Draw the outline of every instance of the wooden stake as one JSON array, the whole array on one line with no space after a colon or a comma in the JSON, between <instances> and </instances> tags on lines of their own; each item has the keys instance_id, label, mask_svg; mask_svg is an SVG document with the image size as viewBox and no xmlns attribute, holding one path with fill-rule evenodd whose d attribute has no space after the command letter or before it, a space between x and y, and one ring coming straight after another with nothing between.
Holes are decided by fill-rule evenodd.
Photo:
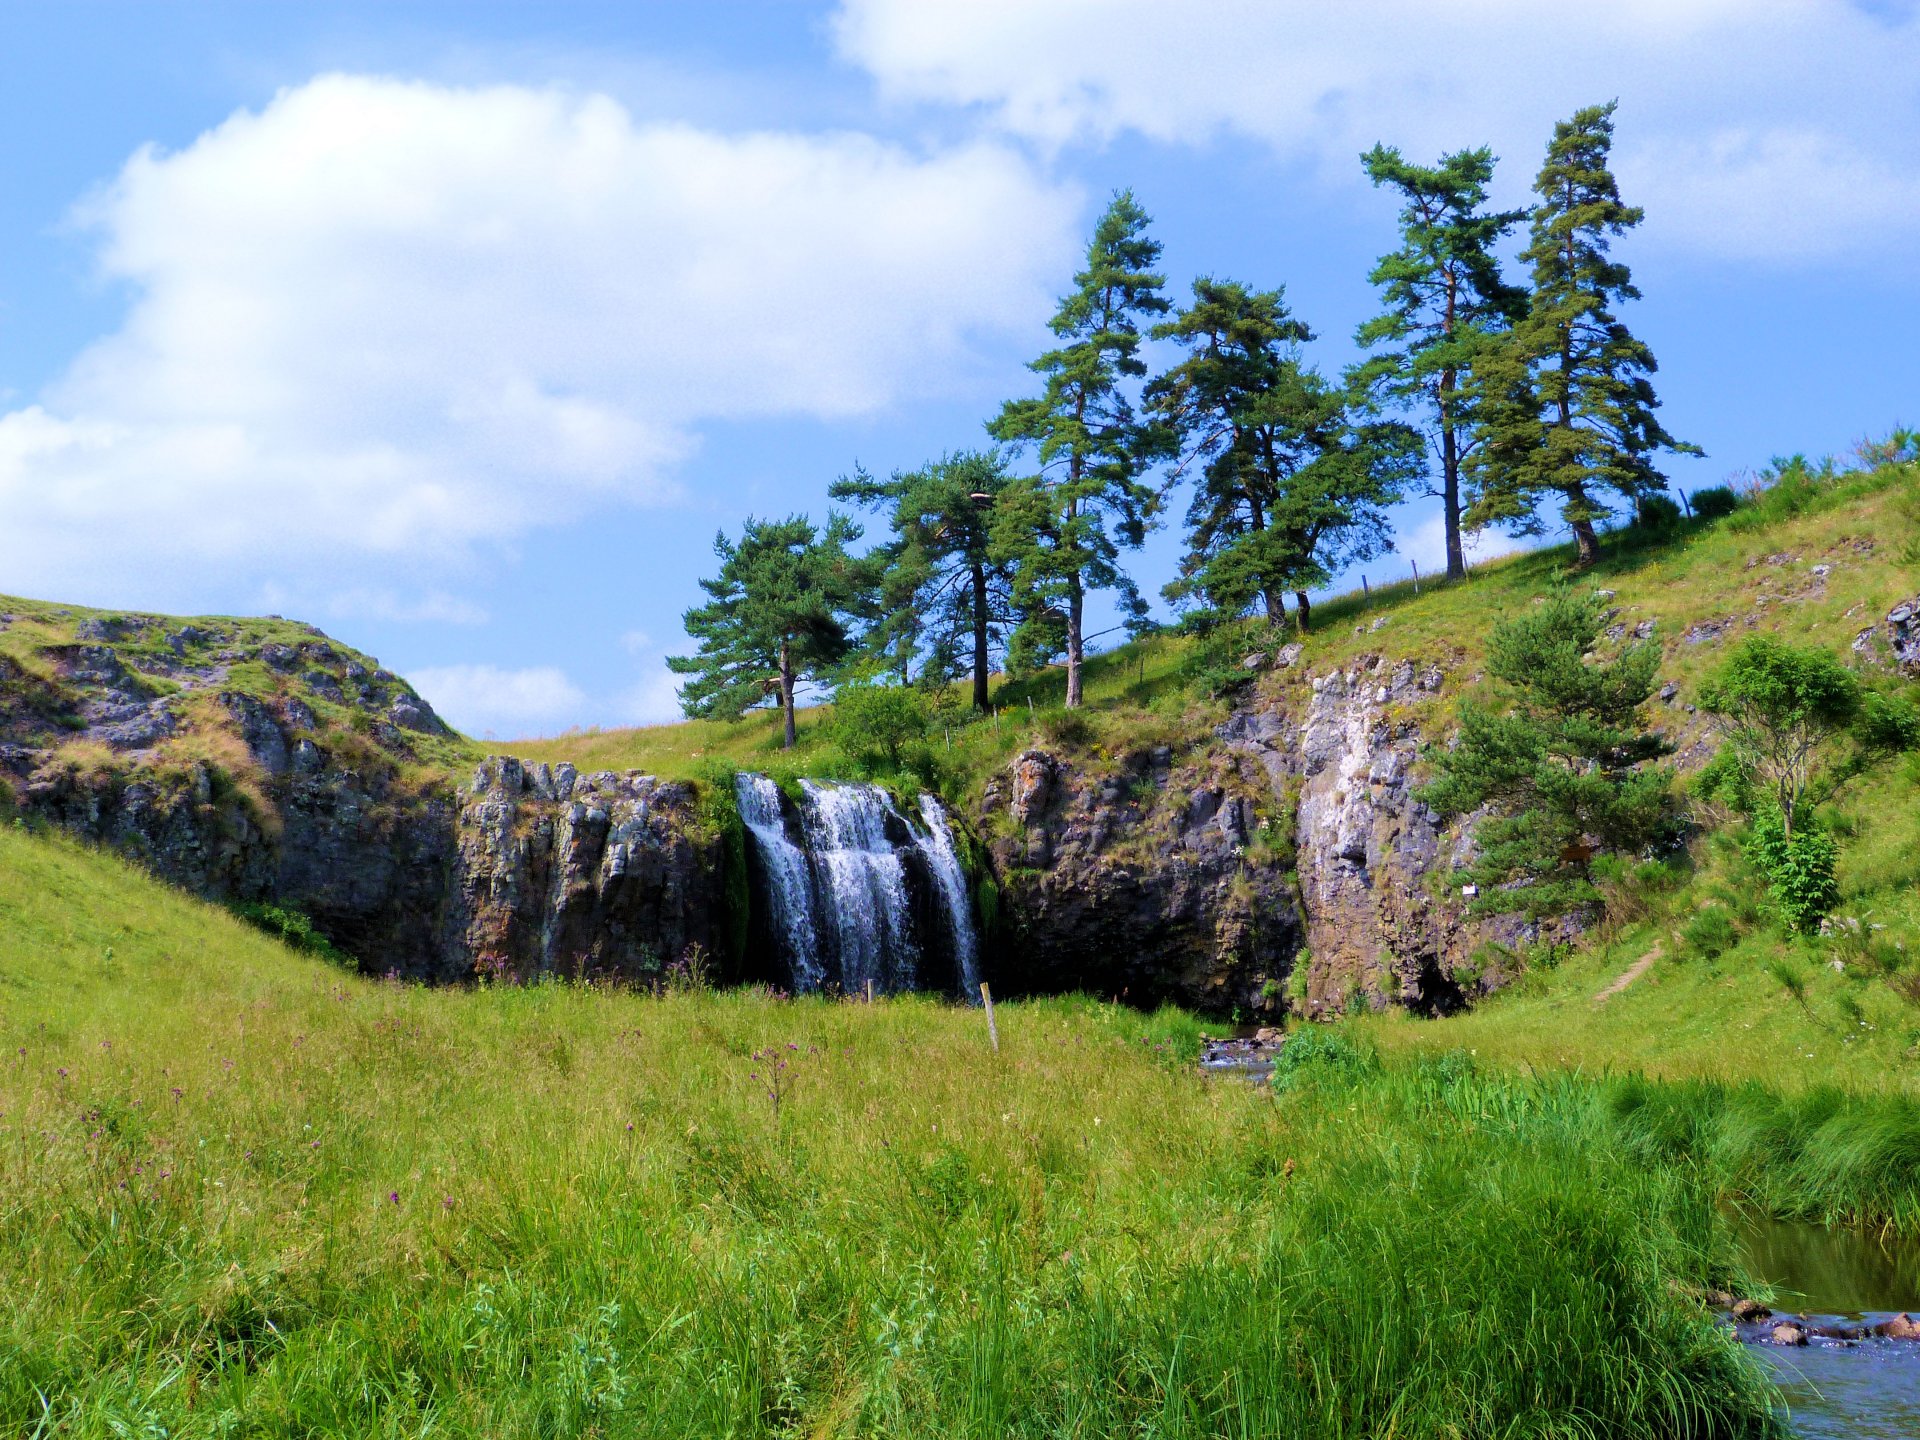
<instances>
[{"instance_id":1,"label":"wooden stake","mask_svg":"<svg viewBox=\"0 0 1920 1440\"><path fill-rule=\"evenodd\" d=\"M1363 573L1362 577L1363 593L1363 606L1370 603L1370 587L1366 577Z\"/></svg>"},{"instance_id":2,"label":"wooden stake","mask_svg":"<svg viewBox=\"0 0 1920 1440\"><path fill-rule=\"evenodd\" d=\"M993 1003L987 982L980 983L980 991L984 1004L990 1039L993 1050L997 1055L999 1048Z\"/></svg>"},{"instance_id":3,"label":"wooden stake","mask_svg":"<svg viewBox=\"0 0 1920 1440\"><path fill-rule=\"evenodd\" d=\"M868 978L865 983L866 993L866 1001L870 1006L873 1002L874 994L874 983L872 979Z\"/></svg>"},{"instance_id":4,"label":"wooden stake","mask_svg":"<svg viewBox=\"0 0 1920 1440\"><path fill-rule=\"evenodd\" d=\"M1413 587L1415 595L1420 594L1420 579L1418 570L1417 561L1409 561L1412 565Z\"/></svg>"}]
</instances>

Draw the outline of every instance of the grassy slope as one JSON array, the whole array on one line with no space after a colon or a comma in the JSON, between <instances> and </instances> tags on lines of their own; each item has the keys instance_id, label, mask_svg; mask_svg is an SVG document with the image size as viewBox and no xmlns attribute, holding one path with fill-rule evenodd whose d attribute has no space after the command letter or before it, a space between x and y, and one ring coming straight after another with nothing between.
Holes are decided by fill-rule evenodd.
<instances>
[{"instance_id":1,"label":"grassy slope","mask_svg":"<svg viewBox=\"0 0 1920 1440\"><path fill-rule=\"evenodd\" d=\"M1673 1283L1726 1278L1728 1250L1704 1164L1636 1164L1595 1091L1475 1075L1457 1060L1384 1072L1339 1045L1312 1047L1278 1096L1191 1072L1192 1023L1066 1000L1002 1008L999 1057L985 1047L980 1014L910 999L878 1006L770 1001L752 992L651 998L565 988L432 992L363 982L296 955L99 854L0 829L0 1333L0 1426L15 1433L78 1435L1087 1435L1728 1435L1753 1433L1761 1395L1747 1361ZM761 1082L769 1046L789 1065L777 1112Z\"/></svg>"}]
</instances>

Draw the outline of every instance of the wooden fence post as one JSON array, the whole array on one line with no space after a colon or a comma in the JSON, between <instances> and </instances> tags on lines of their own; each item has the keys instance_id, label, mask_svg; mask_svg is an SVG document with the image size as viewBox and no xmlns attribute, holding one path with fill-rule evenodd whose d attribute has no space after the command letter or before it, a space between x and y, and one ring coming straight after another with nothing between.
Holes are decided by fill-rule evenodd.
<instances>
[{"instance_id":1,"label":"wooden fence post","mask_svg":"<svg viewBox=\"0 0 1920 1440\"><path fill-rule=\"evenodd\" d=\"M990 1039L994 1052L998 1054L999 1048L993 1001L990 992L989 985L983 981L980 985L980 991L984 1004Z\"/></svg>"}]
</instances>

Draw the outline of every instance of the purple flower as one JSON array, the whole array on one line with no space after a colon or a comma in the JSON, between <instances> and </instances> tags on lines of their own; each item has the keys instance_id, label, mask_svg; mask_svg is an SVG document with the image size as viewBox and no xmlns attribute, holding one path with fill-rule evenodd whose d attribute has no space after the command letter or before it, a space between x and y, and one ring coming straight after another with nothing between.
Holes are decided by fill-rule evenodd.
<instances>
[{"instance_id":1,"label":"purple flower","mask_svg":"<svg viewBox=\"0 0 1920 1440\"><path fill-rule=\"evenodd\" d=\"M401 1202L397 1191L390 1191L388 1198L391 1204L397 1205Z\"/></svg>"}]
</instances>

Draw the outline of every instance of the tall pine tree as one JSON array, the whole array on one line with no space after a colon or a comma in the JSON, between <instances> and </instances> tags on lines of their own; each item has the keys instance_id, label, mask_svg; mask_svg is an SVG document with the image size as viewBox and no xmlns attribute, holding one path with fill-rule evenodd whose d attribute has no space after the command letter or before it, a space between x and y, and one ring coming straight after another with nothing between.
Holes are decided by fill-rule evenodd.
<instances>
[{"instance_id":1,"label":"tall pine tree","mask_svg":"<svg viewBox=\"0 0 1920 1440\"><path fill-rule=\"evenodd\" d=\"M1118 564L1119 549L1139 546L1159 499L1142 477L1162 449L1159 435L1136 416L1127 390L1146 370L1139 356L1142 319L1167 312L1162 276L1154 272L1162 247L1147 234L1149 218L1128 191L1117 193L1095 228L1085 265L1049 325L1062 342L1029 366L1045 380L1040 397L1008 402L987 428L998 441L1035 450L1041 475L1009 487L995 507L995 551L1013 566L1014 601L1022 616L1009 651L1013 664L1023 664L1065 647L1068 708L1082 704L1085 600L1090 589L1116 588L1128 613L1144 615L1144 604Z\"/></svg>"},{"instance_id":2,"label":"tall pine tree","mask_svg":"<svg viewBox=\"0 0 1920 1440\"><path fill-rule=\"evenodd\" d=\"M1357 330L1356 342L1376 352L1355 371L1354 381L1378 401L1423 412L1438 461L1448 577L1461 579L1466 573L1460 521L1462 461L1472 442L1472 406L1466 382L1490 340L1526 311L1526 291L1503 280L1494 247L1526 212L1485 210L1495 159L1486 146L1445 155L1434 167L1408 163L1397 149L1378 144L1361 158L1372 184L1391 188L1402 198L1400 247L1381 258L1368 278L1381 292L1385 310Z\"/></svg>"},{"instance_id":3,"label":"tall pine tree","mask_svg":"<svg viewBox=\"0 0 1920 1440\"><path fill-rule=\"evenodd\" d=\"M1309 328L1289 312L1281 291L1252 291L1235 282L1203 278L1193 284L1193 302L1152 332L1185 348L1188 357L1154 380L1147 390L1148 410L1178 440L1179 472L1194 470L1194 494L1188 510L1187 552L1166 595L1177 604L1197 607L1202 621L1232 618L1259 607L1274 625L1284 619L1284 592L1295 591L1302 630L1310 617L1307 591L1324 583L1343 566L1390 548L1385 509L1397 499L1418 458L1418 437L1404 425L1361 422L1353 396L1300 362L1298 345L1312 338Z\"/></svg>"},{"instance_id":4,"label":"tall pine tree","mask_svg":"<svg viewBox=\"0 0 1920 1440\"><path fill-rule=\"evenodd\" d=\"M1635 505L1666 487L1652 460L1662 450L1699 454L1697 447L1673 439L1654 415L1658 402L1649 378L1658 369L1652 353L1614 314L1616 304L1639 297L1627 266L1610 257L1611 241L1642 221L1643 210L1623 204L1609 163L1615 103L1582 109L1558 124L1533 189L1540 199L1530 219L1530 241L1521 257L1532 268L1528 311L1479 362L1473 386L1480 442L1470 459L1473 496L1467 514L1468 524L1500 523L1516 533L1541 533L1540 505L1558 496L1561 516L1575 536L1580 567L1591 565L1599 554L1596 523L1609 515L1608 492Z\"/></svg>"},{"instance_id":5,"label":"tall pine tree","mask_svg":"<svg viewBox=\"0 0 1920 1440\"><path fill-rule=\"evenodd\" d=\"M903 674L917 658L923 677L943 681L971 670L973 705L987 711L992 656L1011 624L1011 566L990 553L993 506L1010 481L1004 461L994 452L960 452L910 472L897 472L883 481L860 469L831 486L831 496L886 512L895 539L881 551L885 565L881 597L883 617L871 640L895 658Z\"/></svg>"},{"instance_id":6,"label":"tall pine tree","mask_svg":"<svg viewBox=\"0 0 1920 1440\"><path fill-rule=\"evenodd\" d=\"M786 748L796 744L795 691L800 682L826 679L853 651L855 627L872 606L874 565L846 549L861 536L860 527L843 515L831 514L823 532L803 515L776 521L747 519L738 543L719 533L713 547L722 564L717 577L700 581L711 600L684 613L685 629L698 644L696 655L668 657L671 672L692 677L679 692L683 711L690 718L735 718L772 699L783 711Z\"/></svg>"}]
</instances>

